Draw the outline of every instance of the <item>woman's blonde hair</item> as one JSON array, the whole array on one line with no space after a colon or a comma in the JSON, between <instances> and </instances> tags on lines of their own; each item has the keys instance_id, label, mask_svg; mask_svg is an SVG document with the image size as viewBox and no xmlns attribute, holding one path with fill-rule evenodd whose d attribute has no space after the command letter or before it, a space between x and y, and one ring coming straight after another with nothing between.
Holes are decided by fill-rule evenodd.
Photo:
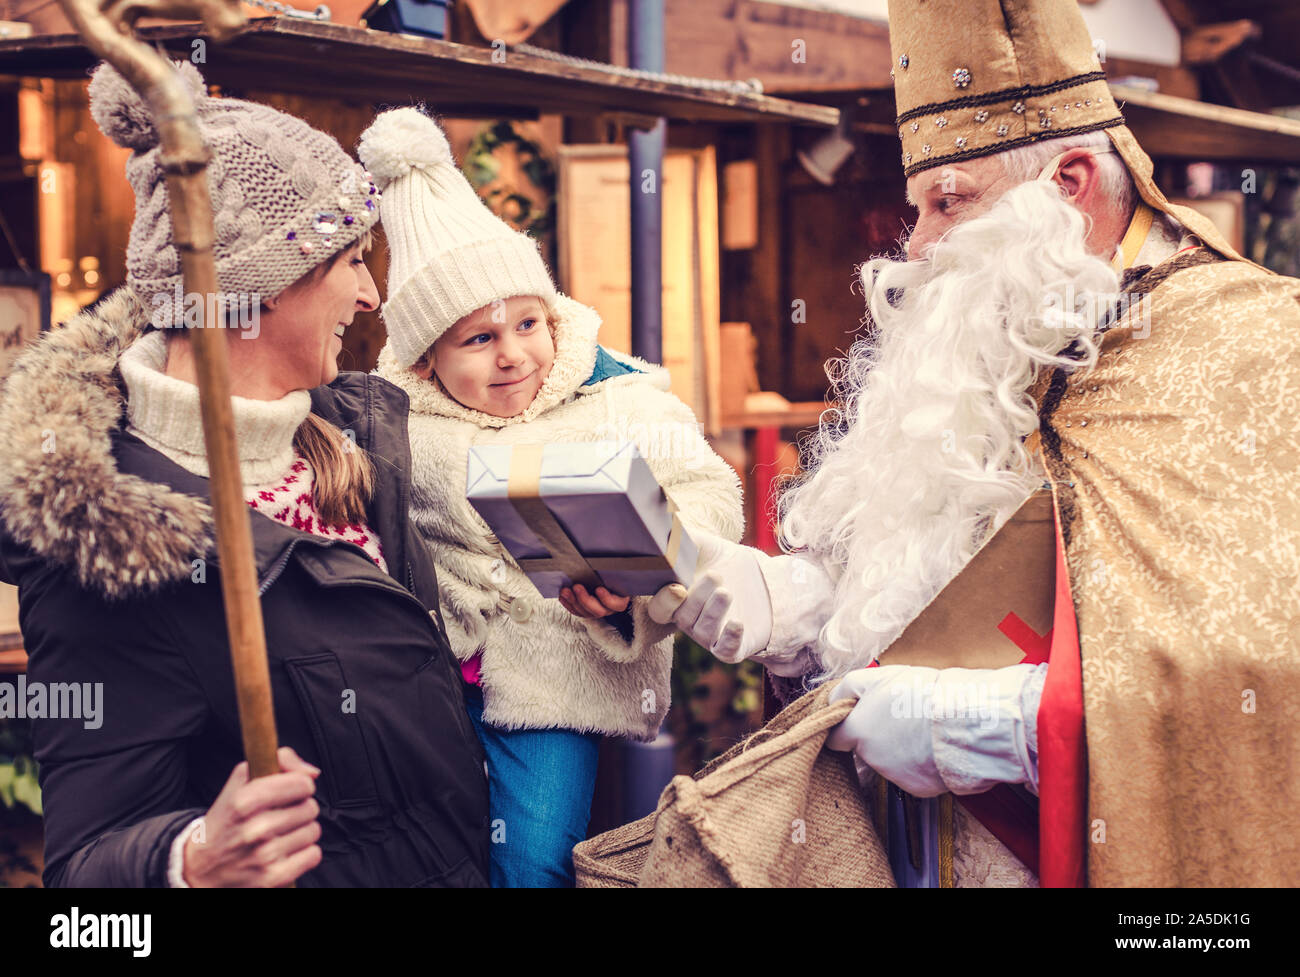
<instances>
[{"instance_id":1,"label":"woman's blonde hair","mask_svg":"<svg viewBox=\"0 0 1300 977\"><path fill-rule=\"evenodd\" d=\"M329 526L342 526L365 522L367 517L366 507L374 494L375 469L367 453L335 425L310 412L294 434L293 445L295 452L309 464L314 472L313 503L321 520Z\"/></svg>"},{"instance_id":2,"label":"woman's blonde hair","mask_svg":"<svg viewBox=\"0 0 1300 977\"><path fill-rule=\"evenodd\" d=\"M294 451L310 465L314 473L312 500L320 519L328 526L342 526L361 523L367 519L366 507L373 496L375 484L374 466L367 452L334 424L310 412L294 434L293 443ZM354 245L349 245L315 267L305 276L310 283L314 283L324 276ZM371 248L372 236L369 230L358 241L363 253Z\"/></svg>"}]
</instances>

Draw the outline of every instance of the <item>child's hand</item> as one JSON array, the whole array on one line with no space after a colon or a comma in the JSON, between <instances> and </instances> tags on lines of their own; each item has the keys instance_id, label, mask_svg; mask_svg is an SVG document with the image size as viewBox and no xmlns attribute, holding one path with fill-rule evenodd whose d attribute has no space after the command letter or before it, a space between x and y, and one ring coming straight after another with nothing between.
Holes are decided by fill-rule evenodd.
<instances>
[{"instance_id":1,"label":"child's hand","mask_svg":"<svg viewBox=\"0 0 1300 977\"><path fill-rule=\"evenodd\" d=\"M583 585L577 584L571 588L566 587L561 590L559 597L560 602L566 610L578 617L593 619L602 618L615 613L626 611L630 602L630 598L617 596L604 587L597 587L593 596Z\"/></svg>"}]
</instances>

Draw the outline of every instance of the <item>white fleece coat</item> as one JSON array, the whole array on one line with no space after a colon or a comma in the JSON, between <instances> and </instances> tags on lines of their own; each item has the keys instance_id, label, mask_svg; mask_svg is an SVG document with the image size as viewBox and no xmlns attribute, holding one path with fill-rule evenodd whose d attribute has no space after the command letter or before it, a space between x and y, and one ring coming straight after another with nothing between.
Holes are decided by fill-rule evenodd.
<instances>
[{"instance_id":1,"label":"white fleece coat","mask_svg":"<svg viewBox=\"0 0 1300 977\"><path fill-rule=\"evenodd\" d=\"M738 541L743 528L740 484L735 472L710 449L690 408L669 392L668 371L637 359L599 351L595 339L601 321L594 310L562 295L552 305L557 354L551 372L531 405L517 417L499 418L460 405L437 384L399 366L388 347L381 352L376 373L406 390L411 400L409 431L412 453L412 521L436 560L442 607L454 652L464 662L480 652L486 723L503 728L562 728L652 740L669 708L673 628L655 624L646 614L647 597L632 599L633 630L630 644L610 625L571 616L556 599L543 599L465 498L467 454L472 445L633 440L678 508L684 526ZM621 373L586 386L598 361L604 373Z\"/></svg>"}]
</instances>

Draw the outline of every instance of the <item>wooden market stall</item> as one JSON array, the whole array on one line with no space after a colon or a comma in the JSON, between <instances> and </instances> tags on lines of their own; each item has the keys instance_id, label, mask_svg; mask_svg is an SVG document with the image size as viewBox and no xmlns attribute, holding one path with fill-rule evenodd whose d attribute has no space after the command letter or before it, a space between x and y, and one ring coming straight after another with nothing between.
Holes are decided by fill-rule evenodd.
<instances>
[{"instance_id":1,"label":"wooden market stall","mask_svg":"<svg viewBox=\"0 0 1300 977\"><path fill-rule=\"evenodd\" d=\"M253 20L227 45L210 44L192 24L150 27L145 34L176 57L194 59L214 89L291 111L352 147L378 107L423 101L444 120L457 159L486 153L483 131L502 123L497 175L480 193L526 196L562 289L601 310L607 325L601 341L627 348L630 314L627 134L668 119L663 179L664 355L678 393L693 404L715 442L746 478L749 539L771 548L773 479L797 463L794 441L818 420L826 398L825 360L851 343L864 313L854 267L870 256L896 252L915 215L905 203L891 83L885 0L861 0L856 15L795 0L665 0L665 75L628 72L629 0L468 0L451 8L450 41L376 32L359 26L365 2L336 2L335 24L282 16ZM1300 104L1300 8L1290 0L1081 0L1088 17L1141 16L1166 43L1159 51L1140 36L1107 52L1102 63L1133 130L1157 162L1157 177L1171 195L1186 195L1261 259L1261 229L1287 219L1283 173L1300 163L1300 121L1279 111ZM75 38L46 24L24 38L0 26L0 210L6 223L0 266L26 263L51 275L55 322L125 279L124 254L134 204L122 175L126 152L107 143L88 116L84 77L93 60ZM343 367L367 370L383 341L382 325L372 314L347 333ZM838 136L848 145L829 172L809 165ZM1190 163L1217 164L1218 183L1190 186ZM28 0L0 0L0 22L31 6ZM0 671L22 667L21 649L0 650ZM386 278L385 250L378 246L368 259L378 282ZM1259 192L1243 190L1247 171L1258 177Z\"/></svg>"},{"instance_id":2,"label":"wooden market stall","mask_svg":"<svg viewBox=\"0 0 1300 977\"><path fill-rule=\"evenodd\" d=\"M143 35L178 58L195 58L210 85L222 93L253 98L300 115L352 146L380 106L424 101L445 121L458 155L485 119L531 120L540 151L557 156L564 146L563 119L580 118L615 138L631 126L651 127L659 117L684 125L793 123L821 128L835 125L839 113L832 107L802 104L741 88L729 89L614 73L600 67L561 62L538 55L367 30L358 27L281 17L252 20L225 45L208 44L198 25L167 25L144 29ZM0 158L0 186L4 186L6 223L20 264L45 269L53 277L53 319L58 322L125 278L124 253L134 202L121 175L127 152L111 145L88 118L84 79L94 60L73 34L42 34L0 41L0 75L12 76L6 87L8 154ZM679 392L705 416L714 410L708 391L717 387L716 345L696 344L699 336L717 333L718 292L716 212L716 179L711 157L695 154L689 185L665 193L666 208L681 215L664 250L671 262L664 292L676 311L674 376L680 372ZM626 253L626 224L618 212L595 206L600 193L597 181L583 177L570 187L568 221L560 220L569 242L580 242L607 227L624 236L621 249L592 251L585 266L562 262L570 277L591 279L590 301L608 311L610 343L626 349L626 277L607 256ZM351 368L369 369L384 338L377 315L348 333L344 363ZM382 247L370 257L376 279L383 282L386 269ZM692 287L684 307L680 300L686 283Z\"/></svg>"},{"instance_id":3,"label":"wooden market stall","mask_svg":"<svg viewBox=\"0 0 1300 977\"><path fill-rule=\"evenodd\" d=\"M566 264L568 277L592 283L583 298L605 311L613 335L601 337L619 347L629 288L618 255L627 256L627 161L620 144L630 129L654 127L661 119L685 128L790 124L825 129L837 124L836 108L768 96L747 85L722 86L686 79L636 75L522 51L371 31L356 26L280 17L255 19L219 46L196 25L172 24L145 28L142 35L176 58L194 61L216 94L251 98L297 114L352 147L379 107L423 101L444 121L458 159L480 147L482 132L508 122L514 142L537 158L568 159L567 211L541 235L549 248L612 233L621 246L585 249L586 264ZM76 37L66 33L0 33L0 182L4 195L6 262L49 280L52 297L45 323L61 321L125 280L124 255L135 202L122 176L127 152L108 143L89 117L85 77L95 61ZM709 141L695 137L696 146L666 156L663 198L669 232L664 242L664 301L674 314L668 322L666 357L677 388L716 432L720 427L716 392L720 368L716 340L719 322L717 179ZM552 208L558 187L539 183L521 151L499 161L497 183L516 179L524 195L535 196L535 212ZM383 341L382 326L373 314L347 332L344 368L369 369ZM25 669L12 590L0 610L13 620L0 656L0 672ZM582 165L598 161L617 185L622 166L623 207L601 206L601 182ZM597 824L618 819L617 789L597 798ZM375 278L384 282L387 264L381 246L369 258ZM41 326L15 326L12 354ZM597 144L573 145L574 133ZM490 198L492 183L479 189Z\"/></svg>"}]
</instances>

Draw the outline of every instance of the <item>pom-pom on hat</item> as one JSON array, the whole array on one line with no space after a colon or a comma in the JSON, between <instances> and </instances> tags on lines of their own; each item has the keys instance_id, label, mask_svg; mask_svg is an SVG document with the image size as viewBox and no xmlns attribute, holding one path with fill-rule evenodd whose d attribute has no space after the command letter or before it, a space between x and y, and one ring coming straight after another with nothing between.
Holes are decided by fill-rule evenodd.
<instances>
[{"instance_id":1,"label":"pom-pom on hat","mask_svg":"<svg viewBox=\"0 0 1300 977\"><path fill-rule=\"evenodd\" d=\"M407 107L381 113L361 137L358 154L383 192L381 211L389 251L388 297L383 309L390 347L400 366L411 366L455 321L497 300L524 295L537 295L550 307L556 298L556 289L534 240L496 217L457 168L444 133L434 120L415 108Z\"/></svg>"},{"instance_id":2,"label":"pom-pom on hat","mask_svg":"<svg viewBox=\"0 0 1300 977\"><path fill-rule=\"evenodd\" d=\"M276 294L355 241L378 221L380 194L367 173L345 153L336 140L299 119L263 105L238 99L209 97L203 78L191 62L175 63L194 100L200 131L213 156L206 169L214 214L214 253L219 288L228 304L253 305ZM137 202L127 250L127 280L149 312L152 324L161 328L184 324L186 308L198 305L184 302L180 257L174 243L165 178L160 159L159 136L147 104L115 69L103 63L94 71L89 90L91 115L112 141L132 151L125 170Z\"/></svg>"}]
</instances>

